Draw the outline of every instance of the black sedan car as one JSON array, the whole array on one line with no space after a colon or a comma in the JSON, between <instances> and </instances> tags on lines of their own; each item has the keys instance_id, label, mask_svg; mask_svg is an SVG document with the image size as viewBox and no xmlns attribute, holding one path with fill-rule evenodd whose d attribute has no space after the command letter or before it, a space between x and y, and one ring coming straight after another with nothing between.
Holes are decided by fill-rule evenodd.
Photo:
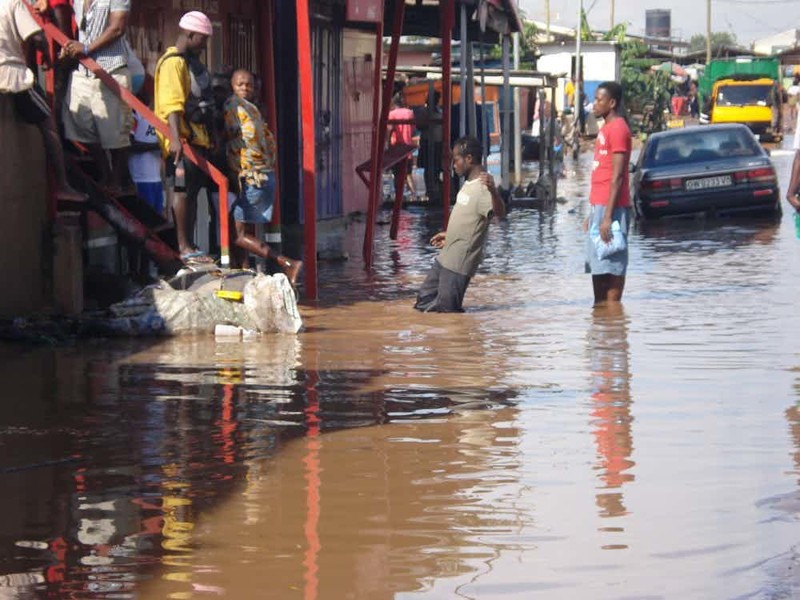
<instances>
[{"instance_id":1,"label":"black sedan car","mask_svg":"<svg viewBox=\"0 0 800 600\"><path fill-rule=\"evenodd\" d=\"M636 164L630 168L633 173L631 188L637 215L646 219L703 212L713 214L733 212L762 212L779 215L781 207L777 176L768 154L746 126L737 124L725 124L677 129L651 134L643 148Z\"/></svg>"}]
</instances>

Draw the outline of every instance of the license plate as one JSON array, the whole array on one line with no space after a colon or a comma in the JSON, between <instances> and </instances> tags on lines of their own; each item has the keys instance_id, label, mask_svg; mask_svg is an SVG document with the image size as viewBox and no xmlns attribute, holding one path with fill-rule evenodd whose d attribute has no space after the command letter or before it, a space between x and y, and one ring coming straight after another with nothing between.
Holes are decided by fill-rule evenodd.
<instances>
[{"instance_id":1,"label":"license plate","mask_svg":"<svg viewBox=\"0 0 800 600\"><path fill-rule=\"evenodd\" d=\"M678 128L682 128L686 125L684 119L669 119L666 124L667 128L670 129Z\"/></svg>"},{"instance_id":2,"label":"license plate","mask_svg":"<svg viewBox=\"0 0 800 600\"><path fill-rule=\"evenodd\" d=\"M721 187L732 185L732 178L729 174L724 176L718 176L699 179L687 180L685 185L687 190L698 190Z\"/></svg>"}]
</instances>

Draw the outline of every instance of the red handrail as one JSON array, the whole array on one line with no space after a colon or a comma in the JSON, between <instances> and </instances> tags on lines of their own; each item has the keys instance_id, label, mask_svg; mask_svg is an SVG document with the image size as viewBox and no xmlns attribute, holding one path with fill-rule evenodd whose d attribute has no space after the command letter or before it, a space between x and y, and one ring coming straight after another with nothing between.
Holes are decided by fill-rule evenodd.
<instances>
[{"instance_id":1,"label":"red handrail","mask_svg":"<svg viewBox=\"0 0 800 600\"><path fill-rule=\"evenodd\" d=\"M228 194L228 179L215 167L199 154L188 144L182 140L183 154L196 165L212 178L219 189L220 261L222 267L226 268L230 266L229 236ZM95 75L113 93L128 105L137 111L149 123L166 137L170 138L170 130L166 122L159 118L143 103L127 89L121 86L90 57L80 58L79 62ZM54 25L42 19L30 6L25 3L49 40L64 46L70 39Z\"/></svg>"}]
</instances>

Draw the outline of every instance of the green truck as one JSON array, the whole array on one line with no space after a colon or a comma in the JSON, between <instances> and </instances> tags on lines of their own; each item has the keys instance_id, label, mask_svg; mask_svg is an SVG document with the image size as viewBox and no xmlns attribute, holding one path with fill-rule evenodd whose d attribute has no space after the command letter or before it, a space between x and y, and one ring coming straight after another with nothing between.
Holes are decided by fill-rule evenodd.
<instances>
[{"instance_id":1,"label":"green truck","mask_svg":"<svg viewBox=\"0 0 800 600\"><path fill-rule=\"evenodd\" d=\"M736 57L738 58L714 59L708 64L698 86L702 109L701 122L713 123L741 123L748 126L763 139L778 141L782 136L782 95L780 65L779 60L773 57Z\"/></svg>"}]
</instances>

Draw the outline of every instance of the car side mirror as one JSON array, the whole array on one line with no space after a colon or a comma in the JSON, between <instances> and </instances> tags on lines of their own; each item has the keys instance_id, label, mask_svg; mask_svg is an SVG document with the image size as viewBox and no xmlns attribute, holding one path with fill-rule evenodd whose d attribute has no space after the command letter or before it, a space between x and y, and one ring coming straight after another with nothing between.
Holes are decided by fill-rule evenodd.
<instances>
[{"instance_id":1,"label":"car side mirror","mask_svg":"<svg viewBox=\"0 0 800 600\"><path fill-rule=\"evenodd\" d=\"M637 167L636 163L632 162L630 163L629 164L629 173L634 173L637 171Z\"/></svg>"}]
</instances>

